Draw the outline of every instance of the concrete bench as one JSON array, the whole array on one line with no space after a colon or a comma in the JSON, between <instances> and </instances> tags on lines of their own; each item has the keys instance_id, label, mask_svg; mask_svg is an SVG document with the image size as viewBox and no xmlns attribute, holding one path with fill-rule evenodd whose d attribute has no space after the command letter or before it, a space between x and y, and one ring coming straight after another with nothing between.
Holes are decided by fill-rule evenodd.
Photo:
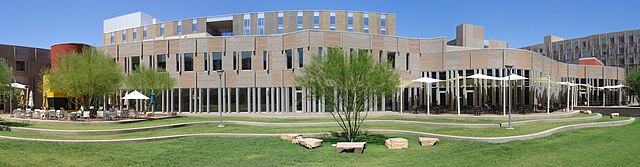
<instances>
[{"instance_id":1,"label":"concrete bench","mask_svg":"<svg viewBox=\"0 0 640 167\"><path fill-rule=\"evenodd\" d=\"M439 140L438 138L433 138L419 137L419 141L422 147L423 146L432 146L436 144Z\"/></svg>"},{"instance_id":2,"label":"concrete bench","mask_svg":"<svg viewBox=\"0 0 640 167\"><path fill-rule=\"evenodd\" d=\"M341 153L347 151L351 151L355 153L362 154L364 149L365 149L366 142L338 142L336 145L336 151L337 153Z\"/></svg>"},{"instance_id":3,"label":"concrete bench","mask_svg":"<svg viewBox=\"0 0 640 167\"><path fill-rule=\"evenodd\" d=\"M283 134L279 137L283 140L288 140L290 141L296 138L302 137L302 135L300 134Z\"/></svg>"},{"instance_id":4,"label":"concrete bench","mask_svg":"<svg viewBox=\"0 0 640 167\"><path fill-rule=\"evenodd\" d=\"M385 146L389 149L397 149L408 148L408 144L409 144L407 139L401 138L390 138L386 140L385 141Z\"/></svg>"},{"instance_id":5,"label":"concrete bench","mask_svg":"<svg viewBox=\"0 0 640 167\"><path fill-rule=\"evenodd\" d=\"M303 139L299 139L299 145L303 146L309 149L314 149L312 148L320 147L322 144L323 140L314 138L305 138ZM294 140L296 140L295 138Z\"/></svg>"},{"instance_id":6,"label":"concrete bench","mask_svg":"<svg viewBox=\"0 0 640 167\"><path fill-rule=\"evenodd\" d=\"M611 118L619 118L620 116L620 114L618 113L611 113Z\"/></svg>"}]
</instances>

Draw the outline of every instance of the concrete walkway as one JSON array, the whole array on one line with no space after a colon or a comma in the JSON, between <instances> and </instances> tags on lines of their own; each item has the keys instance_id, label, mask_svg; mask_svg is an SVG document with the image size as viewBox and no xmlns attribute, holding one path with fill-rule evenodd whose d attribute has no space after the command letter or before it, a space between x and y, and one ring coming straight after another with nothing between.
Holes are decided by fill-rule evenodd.
<instances>
[{"instance_id":1,"label":"concrete walkway","mask_svg":"<svg viewBox=\"0 0 640 167\"><path fill-rule=\"evenodd\" d=\"M468 141L477 142L502 143L519 140L526 140L540 138L548 136L558 132L562 132L568 130L595 127L601 127L620 126L630 124L634 122L636 118L630 118L626 120L606 122L587 123L562 126L536 133L524 135L501 137L472 137L449 135L402 130L367 130L363 133L372 134L408 134L422 136L442 138L443 139ZM143 138L125 139L101 140L61 140L45 139L25 138L4 136L0 136L0 139L14 140L19 141L44 142L67 143L118 143L141 142L145 142L180 138L209 136L226 137L274 137L282 135L280 134L245 134L223 133L206 133L204 134L194 134L174 135ZM311 137L319 137L336 135L341 132L325 132L323 133L306 133L302 136Z\"/></svg>"}]
</instances>

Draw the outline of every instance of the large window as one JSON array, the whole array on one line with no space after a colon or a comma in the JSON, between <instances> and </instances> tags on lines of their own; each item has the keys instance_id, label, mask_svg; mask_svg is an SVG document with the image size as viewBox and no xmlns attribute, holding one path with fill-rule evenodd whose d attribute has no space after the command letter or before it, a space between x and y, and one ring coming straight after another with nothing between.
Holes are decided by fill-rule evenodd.
<instances>
[{"instance_id":1,"label":"large window","mask_svg":"<svg viewBox=\"0 0 640 167\"><path fill-rule=\"evenodd\" d=\"M314 18L313 16L314 22L313 22L314 24L314 29L317 30L319 29L319 12L314 12Z\"/></svg>"},{"instance_id":2,"label":"large window","mask_svg":"<svg viewBox=\"0 0 640 167\"><path fill-rule=\"evenodd\" d=\"M251 25L250 19L250 15L244 15L243 28L243 35L250 35L250 23Z\"/></svg>"},{"instance_id":3,"label":"large window","mask_svg":"<svg viewBox=\"0 0 640 167\"><path fill-rule=\"evenodd\" d=\"M304 64L304 55L303 48L299 48L297 49L298 53L298 64L299 66L297 67L302 68L303 68Z\"/></svg>"},{"instance_id":4,"label":"large window","mask_svg":"<svg viewBox=\"0 0 640 167\"><path fill-rule=\"evenodd\" d=\"M349 12L348 15L348 30L349 32L353 32L353 13Z\"/></svg>"},{"instance_id":5,"label":"large window","mask_svg":"<svg viewBox=\"0 0 640 167\"><path fill-rule=\"evenodd\" d=\"M26 71L26 62L24 61L16 61L16 71Z\"/></svg>"},{"instance_id":6,"label":"large window","mask_svg":"<svg viewBox=\"0 0 640 167\"><path fill-rule=\"evenodd\" d=\"M318 56L319 60L322 60L323 51L323 47L318 47Z\"/></svg>"},{"instance_id":7,"label":"large window","mask_svg":"<svg viewBox=\"0 0 640 167\"><path fill-rule=\"evenodd\" d=\"M110 43L113 44L114 44L114 35L115 37L114 32L111 32L111 36Z\"/></svg>"},{"instance_id":8,"label":"large window","mask_svg":"<svg viewBox=\"0 0 640 167\"><path fill-rule=\"evenodd\" d=\"M136 42L137 40L137 29L133 29L133 42Z\"/></svg>"},{"instance_id":9,"label":"large window","mask_svg":"<svg viewBox=\"0 0 640 167\"><path fill-rule=\"evenodd\" d=\"M242 65L242 70L251 70L251 51L242 51L241 53L242 59L241 61Z\"/></svg>"},{"instance_id":10,"label":"large window","mask_svg":"<svg viewBox=\"0 0 640 167\"><path fill-rule=\"evenodd\" d=\"M258 35L264 35L264 20L263 16L264 18L263 14L262 14L258 16ZM260 17L261 16L263 17Z\"/></svg>"},{"instance_id":11,"label":"large window","mask_svg":"<svg viewBox=\"0 0 640 167\"><path fill-rule=\"evenodd\" d=\"M182 22L178 21L177 24L177 32L178 34L182 34Z\"/></svg>"},{"instance_id":12,"label":"large window","mask_svg":"<svg viewBox=\"0 0 640 167\"><path fill-rule=\"evenodd\" d=\"M386 35L386 26L387 28L386 19L386 15L381 15L381 23L380 21L381 25L381 33L382 35Z\"/></svg>"},{"instance_id":13,"label":"large window","mask_svg":"<svg viewBox=\"0 0 640 167\"><path fill-rule=\"evenodd\" d=\"M133 56L135 57L131 57L131 61L132 71L136 71L136 69L138 69L140 65L140 56Z\"/></svg>"},{"instance_id":14,"label":"large window","mask_svg":"<svg viewBox=\"0 0 640 167\"><path fill-rule=\"evenodd\" d=\"M213 52L212 55L212 70L216 71L218 70L222 70L222 52Z\"/></svg>"},{"instance_id":15,"label":"large window","mask_svg":"<svg viewBox=\"0 0 640 167\"><path fill-rule=\"evenodd\" d=\"M363 18L364 27L364 31L365 33L369 33L369 18L368 14L364 14L364 20Z\"/></svg>"},{"instance_id":16,"label":"large window","mask_svg":"<svg viewBox=\"0 0 640 167\"><path fill-rule=\"evenodd\" d=\"M278 34L282 34L283 32L283 14L284 13L280 12L278 14L278 21L277 19L278 25Z\"/></svg>"},{"instance_id":17,"label":"large window","mask_svg":"<svg viewBox=\"0 0 640 167\"><path fill-rule=\"evenodd\" d=\"M126 30L123 30L122 33L122 43L126 43L126 37L127 35Z\"/></svg>"},{"instance_id":18,"label":"large window","mask_svg":"<svg viewBox=\"0 0 640 167\"><path fill-rule=\"evenodd\" d=\"M194 54L192 53L185 53L184 56L184 71L193 71L193 62Z\"/></svg>"},{"instance_id":19,"label":"large window","mask_svg":"<svg viewBox=\"0 0 640 167\"><path fill-rule=\"evenodd\" d=\"M286 67L288 69L292 69L292 51L291 49L287 49L286 51L285 49Z\"/></svg>"},{"instance_id":20,"label":"large window","mask_svg":"<svg viewBox=\"0 0 640 167\"><path fill-rule=\"evenodd\" d=\"M165 29L165 25L163 22L161 25L160 32L160 36L164 36Z\"/></svg>"},{"instance_id":21,"label":"large window","mask_svg":"<svg viewBox=\"0 0 640 167\"><path fill-rule=\"evenodd\" d=\"M176 71L179 72L181 71L180 60L180 54L176 54L175 58L176 60Z\"/></svg>"},{"instance_id":22,"label":"large window","mask_svg":"<svg viewBox=\"0 0 640 167\"><path fill-rule=\"evenodd\" d=\"M197 19L193 19L192 24L192 32L194 33L198 32L197 23Z\"/></svg>"},{"instance_id":23,"label":"large window","mask_svg":"<svg viewBox=\"0 0 640 167\"><path fill-rule=\"evenodd\" d=\"M410 63L410 53L406 53L406 70L409 70L410 69L410 65L409 67Z\"/></svg>"},{"instance_id":24,"label":"large window","mask_svg":"<svg viewBox=\"0 0 640 167\"><path fill-rule=\"evenodd\" d=\"M233 55L232 53L233 56L232 58L233 60L233 70L237 70L237 52L235 51L233 51Z\"/></svg>"},{"instance_id":25,"label":"large window","mask_svg":"<svg viewBox=\"0 0 640 167\"><path fill-rule=\"evenodd\" d=\"M156 58L157 64L157 69L166 69L166 55L157 55L157 60Z\"/></svg>"},{"instance_id":26,"label":"large window","mask_svg":"<svg viewBox=\"0 0 640 167\"><path fill-rule=\"evenodd\" d=\"M145 26L143 28L143 38L147 38L147 34L148 28L149 27Z\"/></svg>"},{"instance_id":27,"label":"large window","mask_svg":"<svg viewBox=\"0 0 640 167\"><path fill-rule=\"evenodd\" d=\"M208 71L209 70L209 66L208 62L209 64L208 58L209 60L208 53L206 52L204 52L202 58L203 56L204 62L204 71Z\"/></svg>"},{"instance_id":28,"label":"large window","mask_svg":"<svg viewBox=\"0 0 640 167\"><path fill-rule=\"evenodd\" d=\"M393 68L395 68L395 52L387 52L387 61L389 65Z\"/></svg>"},{"instance_id":29,"label":"large window","mask_svg":"<svg viewBox=\"0 0 640 167\"><path fill-rule=\"evenodd\" d=\"M267 51L263 51L263 69L266 70L268 69L268 53Z\"/></svg>"},{"instance_id":30,"label":"large window","mask_svg":"<svg viewBox=\"0 0 640 167\"><path fill-rule=\"evenodd\" d=\"M299 31L303 29L303 14L302 12L298 12L297 17L297 30Z\"/></svg>"},{"instance_id":31,"label":"large window","mask_svg":"<svg viewBox=\"0 0 640 167\"><path fill-rule=\"evenodd\" d=\"M335 31L336 28L335 27L336 20L335 16L335 12L331 12L330 15L330 29L331 31Z\"/></svg>"}]
</instances>

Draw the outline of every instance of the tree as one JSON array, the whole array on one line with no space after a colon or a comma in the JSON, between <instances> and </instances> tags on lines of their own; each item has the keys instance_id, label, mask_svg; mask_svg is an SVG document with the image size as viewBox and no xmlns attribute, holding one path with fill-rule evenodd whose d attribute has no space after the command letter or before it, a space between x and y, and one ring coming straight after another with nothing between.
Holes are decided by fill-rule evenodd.
<instances>
[{"instance_id":1,"label":"tree","mask_svg":"<svg viewBox=\"0 0 640 167\"><path fill-rule=\"evenodd\" d=\"M352 142L355 141L357 136L360 132L360 128L367 116L369 108L375 105L374 96L379 95L390 96L397 92L400 82L398 73L384 62L377 63L369 56L367 52L353 52L346 58L342 49L330 48L327 54L324 58L319 56L313 56L311 62L303 70L303 75L296 76L296 80L301 86L305 87L310 91L309 96L318 99L323 99L324 105L333 108L328 110L332 115L334 119L344 131L345 136Z\"/></svg>"},{"instance_id":2,"label":"tree","mask_svg":"<svg viewBox=\"0 0 640 167\"><path fill-rule=\"evenodd\" d=\"M630 71L626 79L627 88L626 89L630 96L634 96L638 102L639 100L640 102L640 71L639 69L635 69L635 70Z\"/></svg>"},{"instance_id":3,"label":"tree","mask_svg":"<svg viewBox=\"0 0 640 167\"><path fill-rule=\"evenodd\" d=\"M10 101L9 98L13 98L11 101L16 104L17 104L19 97L19 91L14 90L11 86L13 75L12 69L4 62L0 62L0 94L4 97L0 99L0 102L4 103L6 101ZM10 94L13 93L13 95Z\"/></svg>"},{"instance_id":4,"label":"tree","mask_svg":"<svg viewBox=\"0 0 640 167\"><path fill-rule=\"evenodd\" d=\"M140 90L141 92L145 94L153 92L157 94L159 90L165 90L173 88L176 84L176 80L169 75L170 74L162 70L158 70L144 66L140 66L125 78L125 84L128 89Z\"/></svg>"},{"instance_id":5,"label":"tree","mask_svg":"<svg viewBox=\"0 0 640 167\"><path fill-rule=\"evenodd\" d=\"M48 76L49 82L42 87L53 89L64 94L71 100L76 100L82 106L97 105L97 99L101 98L106 95L116 92L122 84L124 77L121 69L114 59L98 49L90 47L85 47L81 53L73 52L68 52L61 55L58 59L58 66L54 69L46 70L44 74Z\"/></svg>"}]
</instances>

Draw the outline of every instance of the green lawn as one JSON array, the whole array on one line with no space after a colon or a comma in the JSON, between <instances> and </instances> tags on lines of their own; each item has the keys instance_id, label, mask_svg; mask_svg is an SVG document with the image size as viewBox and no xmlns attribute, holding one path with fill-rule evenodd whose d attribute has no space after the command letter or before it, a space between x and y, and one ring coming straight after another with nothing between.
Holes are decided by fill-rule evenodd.
<instances>
[{"instance_id":1,"label":"green lawn","mask_svg":"<svg viewBox=\"0 0 640 167\"><path fill-rule=\"evenodd\" d=\"M186 134L213 133L267 133L271 134L286 133L310 133L319 132L342 131L338 126L308 127L271 127L243 125L235 125L231 124L224 128L218 128L217 125L198 125L175 128L149 131L120 134L104 135L48 135L14 132L0 131L0 135L9 136L31 138L54 139L76 140L89 139L121 139L136 138L160 136ZM476 129L423 126L410 124L370 124L362 126L361 130L373 129L382 130L380 129L391 130L407 130L443 134L464 136L485 137L494 137L520 135L539 132L556 127L566 125L581 123L597 122L628 119L627 117L615 119L603 118L598 120L567 122L545 123L537 124L533 124L518 126L513 130L507 130L503 128L480 128Z\"/></svg>"},{"instance_id":2,"label":"green lawn","mask_svg":"<svg viewBox=\"0 0 640 167\"><path fill-rule=\"evenodd\" d=\"M99 130L118 129L131 128L155 126L181 123L211 121L218 121L218 118L194 117L179 117L181 118L176 118L157 120L152 120L130 123L107 125L80 125L76 126L60 125L25 124L20 126L24 127L44 129L71 130ZM371 117L366 120L396 120L419 121L424 122L447 123L483 124L499 124L497 123L507 122L503 120L458 120L438 118L411 118L395 116L385 116L381 117ZM235 117L223 117L223 120L230 121L241 121L264 122L291 123L325 122L335 122L332 118L298 119L270 118L257 118ZM570 117L570 118L585 117L590 115L582 114L578 114ZM9 123L0 120L0 125ZM16 124L12 124L12 126L16 126Z\"/></svg>"},{"instance_id":3,"label":"green lawn","mask_svg":"<svg viewBox=\"0 0 640 167\"><path fill-rule=\"evenodd\" d=\"M546 138L497 144L444 140L434 147L418 147L417 136L401 135L391 135L371 136L366 139L369 143L363 155L346 153L338 154L331 145L336 139L327 139L323 147L308 150L273 137L254 138L222 137L201 137L141 143L111 144L68 144L12 141L0 140L0 166L637 166L640 162L637 156L640 146L638 129L640 129L640 123L635 122L629 126L581 129L555 134ZM387 150L381 141L390 137L404 137L410 139L410 148L401 150Z\"/></svg>"}]
</instances>

